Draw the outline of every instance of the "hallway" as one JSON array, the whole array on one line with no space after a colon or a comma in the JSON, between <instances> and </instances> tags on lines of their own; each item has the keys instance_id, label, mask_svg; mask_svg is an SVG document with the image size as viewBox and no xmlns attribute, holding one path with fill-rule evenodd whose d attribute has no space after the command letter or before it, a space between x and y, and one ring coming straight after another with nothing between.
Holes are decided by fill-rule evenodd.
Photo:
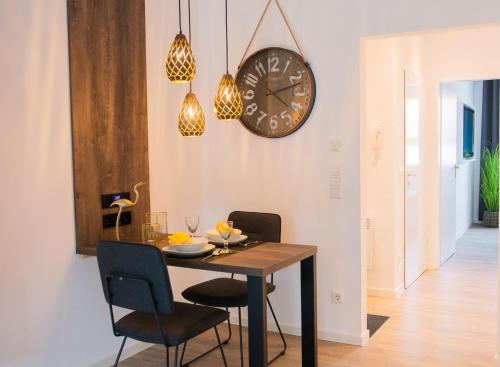
<instances>
[{"instance_id":1,"label":"hallway","mask_svg":"<svg viewBox=\"0 0 500 367\"><path fill-rule=\"evenodd\" d=\"M457 243L457 252L437 271L427 271L408 289L402 297L395 299L369 297L369 311L376 314L387 315L391 317L375 336L369 348L373 352L382 354L396 366L489 366L494 365L493 357L495 352L496 330L498 252L498 230L474 225ZM378 366L378 364L363 364L363 366Z\"/></svg>"},{"instance_id":2,"label":"hallway","mask_svg":"<svg viewBox=\"0 0 500 367\"><path fill-rule=\"evenodd\" d=\"M496 336L496 303L498 240L498 230L477 226L472 228L458 241L456 254L438 271L427 271L401 297L393 299L369 297L369 312L373 314L386 315L391 317L372 338L369 345L365 348L319 341L319 366L344 367L483 367L494 366L494 356ZM164 366L164 348L155 346L119 364L124 367L141 366L145 367ZM279 359L273 366L291 367L300 365L300 338L288 336L289 348L285 357ZM210 332L191 342L187 354L188 358L200 352L214 338ZM237 335L225 349L229 365L239 365ZM210 367L222 365L219 353L213 353L208 357L193 365ZM270 355L276 352L280 341L274 332L269 339Z\"/></svg>"}]
</instances>

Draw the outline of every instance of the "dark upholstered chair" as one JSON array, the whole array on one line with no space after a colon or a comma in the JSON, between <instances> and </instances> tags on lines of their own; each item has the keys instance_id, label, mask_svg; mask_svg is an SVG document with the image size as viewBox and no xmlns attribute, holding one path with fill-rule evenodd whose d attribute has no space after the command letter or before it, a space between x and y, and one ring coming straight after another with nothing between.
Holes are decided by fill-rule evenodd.
<instances>
[{"instance_id":1,"label":"dark upholstered chair","mask_svg":"<svg viewBox=\"0 0 500 367\"><path fill-rule=\"evenodd\" d=\"M117 366L124 346L128 337L148 343L163 344L166 348L167 367L169 366L169 347L175 347L175 367L177 367L179 345L200 334L212 328L214 329L224 364L227 367L226 361L218 333L217 326L229 319L229 312L215 308L184 303L174 302L168 271L161 251L154 246L114 241L101 241L97 246L97 257L104 295L109 306L114 336L124 336L114 367ZM134 311L118 320L114 319L113 306L121 307Z\"/></svg>"},{"instance_id":2,"label":"dark upholstered chair","mask_svg":"<svg viewBox=\"0 0 500 367\"><path fill-rule=\"evenodd\" d=\"M241 366L243 366L243 349L241 315L241 308L248 306L247 289L247 285L246 281L235 279L232 274L231 278L218 278L194 285L186 289L182 294L184 298L196 304L201 304L209 306L226 308L237 307L238 309L240 340L240 354ZM233 226L242 230L243 234L248 235L248 241L280 242L281 238L281 218L278 214L235 211L229 215L228 220L233 221ZM268 296L267 302L277 326L283 343L283 349L268 363L270 364L286 353L286 342ZM267 293L270 294L275 290L273 275L271 275L271 282L267 284ZM227 344L231 337L231 325L228 319L229 331L229 338L222 343ZM209 352L216 349L216 346L209 351L195 358L195 360L200 358Z\"/></svg>"}]
</instances>

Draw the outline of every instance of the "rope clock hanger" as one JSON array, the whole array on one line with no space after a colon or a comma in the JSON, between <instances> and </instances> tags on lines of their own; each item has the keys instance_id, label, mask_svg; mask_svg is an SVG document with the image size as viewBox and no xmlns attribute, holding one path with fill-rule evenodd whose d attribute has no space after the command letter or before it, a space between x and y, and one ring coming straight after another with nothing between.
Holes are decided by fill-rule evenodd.
<instances>
[{"instance_id":1,"label":"rope clock hanger","mask_svg":"<svg viewBox=\"0 0 500 367\"><path fill-rule=\"evenodd\" d=\"M298 130L307 120L314 106L316 91L315 78L310 66L285 14L279 0L269 0L268 1L238 67L238 72L236 76L236 83L241 94L243 102L243 112L239 121L251 132L262 137L273 138L283 137L291 134ZM267 13L273 1L275 2L292 38L297 48L298 52L279 47L270 47L259 50L246 58L249 51Z\"/></svg>"}]
</instances>

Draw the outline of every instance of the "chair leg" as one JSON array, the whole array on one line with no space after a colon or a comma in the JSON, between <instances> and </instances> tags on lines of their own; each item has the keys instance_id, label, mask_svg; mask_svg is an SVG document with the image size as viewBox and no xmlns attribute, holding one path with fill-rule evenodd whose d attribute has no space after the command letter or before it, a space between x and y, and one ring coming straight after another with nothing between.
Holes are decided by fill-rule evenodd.
<instances>
[{"instance_id":1,"label":"chair leg","mask_svg":"<svg viewBox=\"0 0 500 367\"><path fill-rule=\"evenodd\" d=\"M232 331L230 319L228 317L227 323L228 321L228 331L229 335L227 339L221 344L226 345L228 344L230 340L232 335ZM227 307L225 309L229 314L229 308ZM216 349L217 347L217 346L213 349L208 352L210 352ZM195 305L197 305L197 303L192 303Z\"/></svg>"},{"instance_id":2,"label":"chair leg","mask_svg":"<svg viewBox=\"0 0 500 367\"><path fill-rule=\"evenodd\" d=\"M242 326L241 309L241 307L238 307L239 328L239 333L240 351L240 361L241 367L243 367L244 366L243 345Z\"/></svg>"},{"instance_id":3,"label":"chair leg","mask_svg":"<svg viewBox=\"0 0 500 367\"><path fill-rule=\"evenodd\" d=\"M190 365L192 363L202 358L203 357L219 348L219 344L210 349L194 358L188 362L184 363L183 364L183 359L182 357L180 362L181 362L180 366L182 367L186 367ZM228 318L228 325L229 335L227 339L220 344L222 345L227 345L230 340L232 335L231 326L230 320ZM225 309L228 310L228 308Z\"/></svg>"},{"instance_id":4,"label":"chair leg","mask_svg":"<svg viewBox=\"0 0 500 367\"><path fill-rule=\"evenodd\" d=\"M118 351L118 355L116 357L115 364L113 365L114 367L118 366L118 362L120 362L120 358L122 354L123 348L125 345L126 340L127 342L127 338L125 335L123 338L122 345L120 346L120 350Z\"/></svg>"},{"instance_id":5,"label":"chair leg","mask_svg":"<svg viewBox=\"0 0 500 367\"><path fill-rule=\"evenodd\" d=\"M180 361L180 366L184 366L183 364L183 360L187 346L187 341L185 341L183 345L183 348Z\"/></svg>"},{"instance_id":6,"label":"chair leg","mask_svg":"<svg viewBox=\"0 0 500 367\"><path fill-rule=\"evenodd\" d=\"M224 365L226 367L227 367L227 363L224 352L221 342L219 334L216 326L214 326L215 333L217 338L218 346L220 350L223 359Z\"/></svg>"},{"instance_id":7,"label":"chair leg","mask_svg":"<svg viewBox=\"0 0 500 367\"><path fill-rule=\"evenodd\" d=\"M227 321L228 323L228 329L229 335L227 339L222 343L225 345L227 345L229 342L231 338L232 334L232 331L230 319L229 317ZM226 312L229 312L229 310L226 306Z\"/></svg>"},{"instance_id":8,"label":"chair leg","mask_svg":"<svg viewBox=\"0 0 500 367\"><path fill-rule=\"evenodd\" d=\"M177 344L175 351L174 363L174 367L177 367L178 363L178 353L179 347Z\"/></svg>"},{"instance_id":9,"label":"chair leg","mask_svg":"<svg viewBox=\"0 0 500 367\"><path fill-rule=\"evenodd\" d=\"M118 354L114 364L114 367L117 367L123 350L126 340L127 340L127 336L125 336L122 343Z\"/></svg>"},{"instance_id":10,"label":"chair leg","mask_svg":"<svg viewBox=\"0 0 500 367\"><path fill-rule=\"evenodd\" d=\"M170 366L169 355L169 348L170 347L166 346L166 366L168 367Z\"/></svg>"},{"instance_id":11,"label":"chair leg","mask_svg":"<svg viewBox=\"0 0 500 367\"><path fill-rule=\"evenodd\" d=\"M285 339L278 321L268 296L267 298L266 296L267 302L268 304L275 322L277 326L279 333L283 343L283 349L272 359L268 363L269 366L271 364L286 353L287 345Z\"/></svg>"}]
</instances>

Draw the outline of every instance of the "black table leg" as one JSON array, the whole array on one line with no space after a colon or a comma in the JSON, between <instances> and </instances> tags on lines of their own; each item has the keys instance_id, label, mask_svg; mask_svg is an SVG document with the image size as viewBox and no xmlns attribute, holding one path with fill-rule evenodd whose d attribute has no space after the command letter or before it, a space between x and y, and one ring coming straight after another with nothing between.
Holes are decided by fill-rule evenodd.
<instances>
[{"instance_id":1,"label":"black table leg","mask_svg":"<svg viewBox=\"0 0 500 367\"><path fill-rule=\"evenodd\" d=\"M316 256L312 256L301 261L301 309L302 331L302 367L315 367L318 365L317 350L317 336L316 305Z\"/></svg>"},{"instance_id":2,"label":"black table leg","mask_svg":"<svg viewBox=\"0 0 500 367\"><path fill-rule=\"evenodd\" d=\"M266 297L266 287L265 278L263 277L248 276L247 279L248 283L247 287L248 295L248 322L249 344L249 367L263 367L267 366L267 320Z\"/></svg>"}]
</instances>

